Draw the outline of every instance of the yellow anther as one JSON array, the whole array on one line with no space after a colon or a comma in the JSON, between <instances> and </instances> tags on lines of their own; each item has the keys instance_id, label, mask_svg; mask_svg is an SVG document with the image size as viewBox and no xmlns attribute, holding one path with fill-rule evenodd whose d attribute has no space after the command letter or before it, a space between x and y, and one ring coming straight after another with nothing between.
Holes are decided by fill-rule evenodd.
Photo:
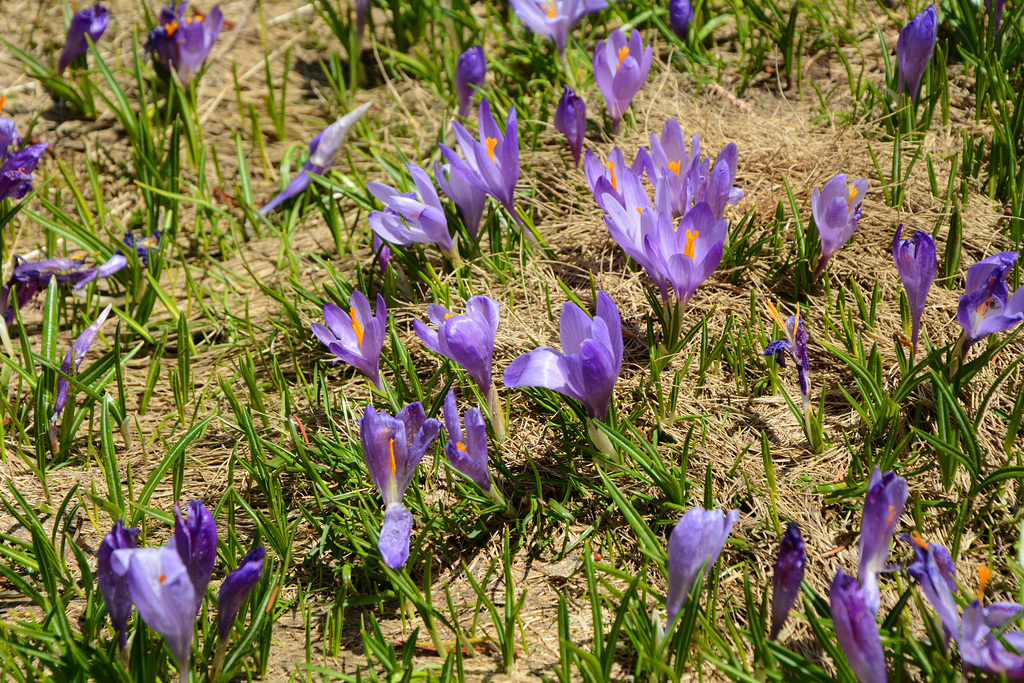
<instances>
[{"instance_id":1,"label":"yellow anther","mask_svg":"<svg viewBox=\"0 0 1024 683\"><path fill-rule=\"evenodd\" d=\"M619 61L616 67L616 72L624 60L629 54L629 46L624 46L618 50Z\"/></svg>"},{"instance_id":2,"label":"yellow anther","mask_svg":"<svg viewBox=\"0 0 1024 683\"><path fill-rule=\"evenodd\" d=\"M852 183L848 189L848 206L852 204L853 201L857 195L858 191L856 187Z\"/></svg>"},{"instance_id":3,"label":"yellow anther","mask_svg":"<svg viewBox=\"0 0 1024 683\"><path fill-rule=\"evenodd\" d=\"M668 164L669 170L675 173L679 177L681 170L681 161L672 161L670 160Z\"/></svg>"},{"instance_id":4,"label":"yellow anther","mask_svg":"<svg viewBox=\"0 0 1024 683\"><path fill-rule=\"evenodd\" d=\"M769 314L784 332L788 329L784 320L779 312L776 308L770 301L766 301L765 304Z\"/></svg>"},{"instance_id":5,"label":"yellow anther","mask_svg":"<svg viewBox=\"0 0 1024 683\"><path fill-rule=\"evenodd\" d=\"M695 246L694 242L697 237L699 237L699 231L687 228L687 240L684 249L684 254L692 260L694 258Z\"/></svg>"},{"instance_id":6,"label":"yellow anther","mask_svg":"<svg viewBox=\"0 0 1024 683\"><path fill-rule=\"evenodd\" d=\"M363 347L363 338L364 334L362 326L357 317L355 307L350 307L350 314L353 330L357 338L361 352Z\"/></svg>"},{"instance_id":7,"label":"yellow anther","mask_svg":"<svg viewBox=\"0 0 1024 683\"><path fill-rule=\"evenodd\" d=\"M610 179L613 189L617 191L617 181L614 166L614 161L610 159L605 164L609 171L610 175Z\"/></svg>"},{"instance_id":8,"label":"yellow anther","mask_svg":"<svg viewBox=\"0 0 1024 683\"><path fill-rule=\"evenodd\" d=\"M167 36L173 36L178 27L178 22L176 21L172 21L165 26L165 31Z\"/></svg>"},{"instance_id":9,"label":"yellow anther","mask_svg":"<svg viewBox=\"0 0 1024 683\"><path fill-rule=\"evenodd\" d=\"M489 137L484 140L486 145L488 154L492 162L496 164L494 154L494 150L498 142L496 138Z\"/></svg>"},{"instance_id":10,"label":"yellow anther","mask_svg":"<svg viewBox=\"0 0 1024 683\"><path fill-rule=\"evenodd\" d=\"M544 9L548 17L554 19L557 15L557 8L554 0L550 0L547 5L544 6Z\"/></svg>"},{"instance_id":11,"label":"yellow anther","mask_svg":"<svg viewBox=\"0 0 1024 683\"><path fill-rule=\"evenodd\" d=\"M390 458L391 474L394 476L397 470L396 465L394 450L394 438L389 438L389 446Z\"/></svg>"},{"instance_id":12,"label":"yellow anther","mask_svg":"<svg viewBox=\"0 0 1024 683\"><path fill-rule=\"evenodd\" d=\"M985 589L992 575L991 569L984 565L978 567L978 573L979 585L976 597L979 601L983 600Z\"/></svg>"},{"instance_id":13,"label":"yellow anther","mask_svg":"<svg viewBox=\"0 0 1024 683\"><path fill-rule=\"evenodd\" d=\"M928 545L921 536L919 532L915 531L910 535L911 541L923 549L927 549Z\"/></svg>"},{"instance_id":14,"label":"yellow anther","mask_svg":"<svg viewBox=\"0 0 1024 683\"><path fill-rule=\"evenodd\" d=\"M456 449L464 453L467 451L465 444L460 441L456 443Z\"/></svg>"}]
</instances>

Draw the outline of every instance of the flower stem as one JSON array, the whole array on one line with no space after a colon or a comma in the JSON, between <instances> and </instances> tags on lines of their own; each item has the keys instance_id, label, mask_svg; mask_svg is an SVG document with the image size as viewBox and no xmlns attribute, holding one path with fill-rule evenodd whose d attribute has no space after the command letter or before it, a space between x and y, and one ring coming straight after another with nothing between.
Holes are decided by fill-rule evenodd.
<instances>
[{"instance_id":1,"label":"flower stem","mask_svg":"<svg viewBox=\"0 0 1024 683\"><path fill-rule=\"evenodd\" d=\"M222 670L228 643L228 638L220 638L218 642L212 666L212 672L209 681L216 681L219 677Z\"/></svg>"},{"instance_id":2,"label":"flower stem","mask_svg":"<svg viewBox=\"0 0 1024 683\"><path fill-rule=\"evenodd\" d=\"M504 413L500 398L497 391L496 385L492 383L486 397L488 410L492 428L495 436L495 440L499 443L503 442L506 438L505 419Z\"/></svg>"},{"instance_id":3,"label":"flower stem","mask_svg":"<svg viewBox=\"0 0 1024 683\"><path fill-rule=\"evenodd\" d=\"M565 51L560 52L560 60L568 82L573 91L578 90L578 83L574 71L570 65Z\"/></svg>"},{"instance_id":4,"label":"flower stem","mask_svg":"<svg viewBox=\"0 0 1024 683\"><path fill-rule=\"evenodd\" d=\"M621 457L607 435L600 429L592 418L587 418L587 431L592 443L601 453L605 455L611 465L611 469L620 469L623 462Z\"/></svg>"}]
</instances>

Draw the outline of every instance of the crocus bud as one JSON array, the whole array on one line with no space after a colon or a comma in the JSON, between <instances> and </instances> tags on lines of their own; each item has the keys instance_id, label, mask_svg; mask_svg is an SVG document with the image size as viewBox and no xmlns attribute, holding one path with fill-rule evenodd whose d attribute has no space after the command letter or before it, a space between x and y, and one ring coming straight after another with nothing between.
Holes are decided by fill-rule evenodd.
<instances>
[{"instance_id":1,"label":"crocus bud","mask_svg":"<svg viewBox=\"0 0 1024 683\"><path fill-rule=\"evenodd\" d=\"M870 478L868 492L865 498L859 546L859 565L858 574L864 603L873 615L877 615L879 607L879 589L876 576L885 570L893 536L908 497L908 486L906 480L892 472L881 473L880 468L876 466Z\"/></svg>"},{"instance_id":2,"label":"crocus bud","mask_svg":"<svg viewBox=\"0 0 1024 683\"><path fill-rule=\"evenodd\" d=\"M69 64L79 56L86 53L88 46L87 36L93 42L97 42L105 31L109 22L109 12L105 6L97 4L74 13L69 26L65 44L58 63L57 73L63 73Z\"/></svg>"},{"instance_id":3,"label":"crocus bud","mask_svg":"<svg viewBox=\"0 0 1024 683\"><path fill-rule=\"evenodd\" d=\"M481 45L474 45L461 54L457 61L455 73L455 82L459 103L459 116L466 116L470 109L472 97L476 88L482 87L487 72L486 57Z\"/></svg>"},{"instance_id":4,"label":"crocus bud","mask_svg":"<svg viewBox=\"0 0 1024 683\"><path fill-rule=\"evenodd\" d=\"M194 590L194 613L198 616L205 594L206 588L211 578L216 557L218 535L214 517L198 498L194 498L186 505L187 517L182 518L179 504L175 503L175 526L172 542L168 545L178 551L182 564L186 567L191 584Z\"/></svg>"},{"instance_id":5,"label":"crocus bud","mask_svg":"<svg viewBox=\"0 0 1024 683\"><path fill-rule=\"evenodd\" d=\"M836 636L850 666L860 683L885 683L887 679L885 661L878 626L873 613L867 606L857 581L839 569L829 591L830 609Z\"/></svg>"},{"instance_id":6,"label":"crocus bud","mask_svg":"<svg viewBox=\"0 0 1024 683\"><path fill-rule=\"evenodd\" d=\"M565 135L577 166L580 162L586 129L586 107L584 102L569 86L565 87L554 117L554 126Z\"/></svg>"},{"instance_id":7,"label":"crocus bud","mask_svg":"<svg viewBox=\"0 0 1024 683\"><path fill-rule=\"evenodd\" d=\"M217 620L218 637L222 640L227 638L236 619L240 606L250 592L259 581L263 572L265 552L263 547L259 546L245 556L243 560L235 570L229 573L222 583L218 597L218 607Z\"/></svg>"},{"instance_id":8,"label":"crocus bud","mask_svg":"<svg viewBox=\"0 0 1024 683\"><path fill-rule=\"evenodd\" d=\"M772 624L769 637L772 641L777 638L791 611L798 597L806 563L805 545L796 522L790 522L781 542L772 580Z\"/></svg>"},{"instance_id":9,"label":"crocus bud","mask_svg":"<svg viewBox=\"0 0 1024 683\"><path fill-rule=\"evenodd\" d=\"M669 6L669 25L672 30L682 41L686 41L690 25L695 15L690 0L671 0Z\"/></svg>"},{"instance_id":10,"label":"crocus bud","mask_svg":"<svg viewBox=\"0 0 1024 683\"><path fill-rule=\"evenodd\" d=\"M898 39L896 51L899 70L897 90L907 93L916 104L920 83L934 52L937 40L938 17L934 5L929 5L926 9L913 18L901 32Z\"/></svg>"},{"instance_id":11,"label":"crocus bud","mask_svg":"<svg viewBox=\"0 0 1024 683\"><path fill-rule=\"evenodd\" d=\"M716 562L723 549L732 527L739 518L739 513L736 509L724 514L721 510L707 510L699 506L688 511L676 525L669 539L667 560L668 588L666 599L668 622L670 626L678 613L687 602L692 585L701 569L706 574Z\"/></svg>"},{"instance_id":12,"label":"crocus bud","mask_svg":"<svg viewBox=\"0 0 1024 683\"><path fill-rule=\"evenodd\" d=\"M892 248L895 264L905 289L912 319L912 353L916 354L921 319L925 307L927 296L937 271L937 260L935 243L931 235L922 231L915 232L911 239L899 240L903 225L899 224L893 240Z\"/></svg>"},{"instance_id":13,"label":"crocus bud","mask_svg":"<svg viewBox=\"0 0 1024 683\"><path fill-rule=\"evenodd\" d=\"M98 585L110 619L118 635L119 648L123 649L127 643L127 624L133 605L126 577L116 574L112 566L112 556L115 550L134 549L138 544L139 528L126 528L122 520L118 520L99 546L97 576Z\"/></svg>"},{"instance_id":14,"label":"crocus bud","mask_svg":"<svg viewBox=\"0 0 1024 683\"><path fill-rule=\"evenodd\" d=\"M482 491L488 492L492 487L488 469L488 459L486 425L481 411L477 408L469 408L465 415L465 433L463 433L454 391L449 390L444 405L444 416L446 429L448 433L448 442L445 446L446 457L455 469L476 483Z\"/></svg>"}]
</instances>

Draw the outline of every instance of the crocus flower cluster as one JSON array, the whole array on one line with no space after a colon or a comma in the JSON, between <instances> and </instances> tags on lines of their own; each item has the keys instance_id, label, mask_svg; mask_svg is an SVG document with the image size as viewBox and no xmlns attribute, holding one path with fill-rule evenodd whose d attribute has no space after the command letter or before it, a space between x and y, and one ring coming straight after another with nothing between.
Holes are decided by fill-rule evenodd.
<instances>
[{"instance_id":1,"label":"crocus flower cluster","mask_svg":"<svg viewBox=\"0 0 1024 683\"><path fill-rule=\"evenodd\" d=\"M69 26L64 47L59 58L57 69L57 73L63 73L74 60L88 51L89 41L94 43L98 41L105 31L108 25L110 16L106 7L101 4L97 3L94 5L80 10L73 15Z\"/></svg>"},{"instance_id":2,"label":"crocus flower cluster","mask_svg":"<svg viewBox=\"0 0 1024 683\"><path fill-rule=\"evenodd\" d=\"M698 505L688 511L675 526L669 538L667 560L668 588L666 599L667 619L669 628L690 597L691 586L701 571L706 575L717 561L733 526L739 518L739 513L736 509L724 514L722 510L706 510Z\"/></svg>"},{"instance_id":3,"label":"crocus flower cluster","mask_svg":"<svg viewBox=\"0 0 1024 683\"><path fill-rule=\"evenodd\" d=\"M486 76L487 68L486 56L482 46L475 44L462 53L457 59L455 73L455 83L459 106L459 116L466 116L470 109L472 97L476 89L482 87Z\"/></svg>"},{"instance_id":4,"label":"crocus flower cluster","mask_svg":"<svg viewBox=\"0 0 1024 683\"><path fill-rule=\"evenodd\" d=\"M867 179L858 179L847 185L847 175L840 173L827 182L821 190L814 188L811 199L812 214L819 233L821 244L821 254L814 274L815 278L819 277L824 271L830 258L844 246L856 229L861 215L861 205L866 195L868 184Z\"/></svg>"},{"instance_id":5,"label":"crocus flower cluster","mask_svg":"<svg viewBox=\"0 0 1024 683\"><path fill-rule=\"evenodd\" d=\"M935 6L930 4L927 8L913 18L902 30L897 41L896 51L899 70L897 87L899 91L908 94L916 104L921 81L931 60L937 42L938 16Z\"/></svg>"},{"instance_id":6,"label":"crocus flower cluster","mask_svg":"<svg viewBox=\"0 0 1024 683\"><path fill-rule=\"evenodd\" d=\"M100 314L95 321L86 328L76 339L64 358L60 370L65 375L77 374L82 361L94 342L100 330L111 310L109 304ZM64 376L59 376L57 384L54 410L49 422L49 437L53 451L57 452L57 422L66 404L70 394L70 384Z\"/></svg>"},{"instance_id":7,"label":"crocus flower cluster","mask_svg":"<svg viewBox=\"0 0 1024 683\"><path fill-rule=\"evenodd\" d=\"M1011 296L1006 280L1018 257L1019 252L1001 252L977 262L968 269L965 286L966 292L959 299L957 318L964 331L962 350L964 356L973 344L991 334L1009 330L1017 326L1024 318L1024 287L1019 288Z\"/></svg>"},{"instance_id":8,"label":"crocus flower cluster","mask_svg":"<svg viewBox=\"0 0 1024 683\"><path fill-rule=\"evenodd\" d=\"M371 312L368 299L360 290L354 290L349 299L350 307L347 313L334 303L325 303L323 310L326 324L314 323L311 327L313 334L338 358L333 362L343 361L361 371L379 388L383 388L379 367L384 340L387 333L388 314L386 304L382 296L378 293L375 314Z\"/></svg>"},{"instance_id":9,"label":"crocus flower cluster","mask_svg":"<svg viewBox=\"0 0 1024 683\"><path fill-rule=\"evenodd\" d=\"M536 33L554 42L560 55L564 54L570 29L587 15L605 9L608 5L608 0L510 0L510 4L523 24Z\"/></svg>"},{"instance_id":10,"label":"crocus flower cluster","mask_svg":"<svg viewBox=\"0 0 1024 683\"><path fill-rule=\"evenodd\" d=\"M595 81L604 98L609 115L612 121L613 131L617 133L622 117L633 99L646 82L652 62L653 54L651 46L644 46L639 31L634 29L628 41L621 29L614 29L606 40L600 40L593 55L593 69Z\"/></svg>"},{"instance_id":11,"label":"crocus flower cluster","mask_svg":"<svg viewBox=\"0 0 1024 683\"><path fill-rule=\"evenodd\" d=\"M286 201L304 192L309 186L311 182L310 174L322 175L333 163L344 142L349 131L370 107L372 103L364 103L318 133L310 142L308 158L302 170L289 184L285 189L261 208L260 213L266 215Z\"/></svg>"},{"instance_id":12,"label":"crocus flower cluster","mask_svg":"<svg viewBox=\"0 0 1024 683\"><path fill-rule=\"evenodd\" d=\"M937 270L937 258L934 240L928 233L921 231L915 232L911 239L899 240L903 225L900 223L894 236L892 247L895 264L904 286L912 321L912 332L911 336L912 356L916 355L921 320L929 291Z\"/></svg>"},{"instance_id":13,"label":"crocus flower cluster","mask_svg":"<svg viewBox=\"0 0 1024 683\"><path fill-rule=\"evenodd\" d=\"M193 632L216 560L217 530L212 513L196 498L187 504L187 517L182 517L180 508L176 503L174 533L164 546L157 548L138 548L138 528L125 528L120 519L99 546L97 580L122 650L127 642L127 623L133 604L143 621L153 630L163 636L177 664L183 680L187 678ZM223 650L240 606L262 575L264 554L261 546L248 555L239 567L224 579L218 601L218 649Z\"/></svg>"},{"instance_id":14,"label":"crocus flower cluster","mask_svg":"<svg viewBox=\"0 0 1024 683\"><path fill-rule=\"evenodd\" d=\"M175 72L181 84L187 84L203 65L214 45L224 24L224 18L219 6L214 7L206 16L185 16L187 0L183 0L178 5L172 4L161 8L157 26L149 33L145 49L147 53L155 51L157 60L167 72Z\"/></svg>"}]
</instances>

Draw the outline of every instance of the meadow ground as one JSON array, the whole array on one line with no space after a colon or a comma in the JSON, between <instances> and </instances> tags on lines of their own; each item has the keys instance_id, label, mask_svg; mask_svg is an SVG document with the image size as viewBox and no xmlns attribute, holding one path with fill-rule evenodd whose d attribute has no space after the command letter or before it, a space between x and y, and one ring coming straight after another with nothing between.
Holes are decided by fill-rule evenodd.
<instances>
[{"instance_id":1,"label":"meadow ground","mask_svg":"<svg viewBox=\"0 0 1024 683\"><path fill-rule=\"evenodd\" d=\"M242 610L220 679L210 670L216 644L214 594L197 619L191 663L193 680L784 680L855 680L830 620L829 589L838 568L856 574L863 502L874 466L906 478L910 495L897 529L950 547L966 606L980 565L992 568L988 600L1024 596L1021 493L1022 344L1012 330L974 344L960 364L957 310L968 266L1024 240L1019 58L1024 8L1008 7L996 37L985 9L966 1L941 5L937 47L916 105L895 91L897 35L923 5L704 1L684 41L667 29L667 7L644 0L621 2L580 21L563 59L504 3L378 1L360 42L353 37L347 3L245 0L220 5L226 22L200 76L183 88L141 54L158 6L110 1L111 24L74 79L49 78L71 8L48 2L9 3L0 21L3 109L27 140L49 143L27 201L4 200L2 242L6 281L14 255L111 257L127 229L141 237L162 229L158 250L78 292L52 285L18 310L5 351L0 511L0 666L5 680L172 680L176 666L160 637L132 617L130 656L121 659L94 579L97 549L116 518L142 528L142 544L156 548L171 536L174 502L199 498L215 514L220 540L211 590L257 544L268 551L263 576ZM553 116L565 82L587 101L587 149L604 162L617 146L628 161L674 118L711 159L735 142L740 201L724 210L729 227L720 264L685 307L677 344L665 338L650 277L616 244ZM507 420L507 439L490 438L491 477L509 506L497 506L446 463L442 438L428 450L404 499L414 516L410 557L401 570L386 567L376 546L383 508L363 460L358 422L368 401L391 413L416 399L436 418L451 387L462 409L487 402L465 370L424 348L411 325L435 302L461 313L470 295L488 295L501 305L492 372ZM482 90L501 125L514 104L521 155L514 214L490 198L476 242L454 204L442 198L449 227L463 245L459 268L431 245L395 247L385 272L378 268L367 214L382 207L365 188L369 180L412 189L406 160L433 172L440 142L456 146L455 113L454 60L469 45L483 44L489 69ZM549 390L506 388L501 374L516 357L542 344L559 348L558 311L569 300L593 314L598 289L612 297L621 316L625 353L605 427L623 463L609 464L579 402ZM882 576L879 624L889 676L896 680L958 680L961 648L943 643L931 604L905 572ZM695 505L740 512L724 551L665 641L654 641L666 607L665 544L683 513ZM309 331L329 301L347 308L352 289L385 296L391 319L381 363L386 392L330 353ZM615 136L590 67L594 46L614 29L633 26L653 49L653 65ZM858 229L819 279L811 275L819 250L811 193L839 172L870 181ZM910 315L891 247L899 223L935 236L939 272L928 296L916 366L908 361ZM773 569L782 529L797 521L808 549L802 597L777 642L766 641ZM296 199L263 219L257 211L300 171L310 139L342 114L371 102L332 166ZM762 349L781 334L765 302L801 316L809 341L811 417L804 425L796 372L765 357ZM53 442L47 432L62 359L75 338L109 302L115 309L76 376ZM909 564L913 546L896 541L888 564Z\"/></svg>"}]
</instances>

